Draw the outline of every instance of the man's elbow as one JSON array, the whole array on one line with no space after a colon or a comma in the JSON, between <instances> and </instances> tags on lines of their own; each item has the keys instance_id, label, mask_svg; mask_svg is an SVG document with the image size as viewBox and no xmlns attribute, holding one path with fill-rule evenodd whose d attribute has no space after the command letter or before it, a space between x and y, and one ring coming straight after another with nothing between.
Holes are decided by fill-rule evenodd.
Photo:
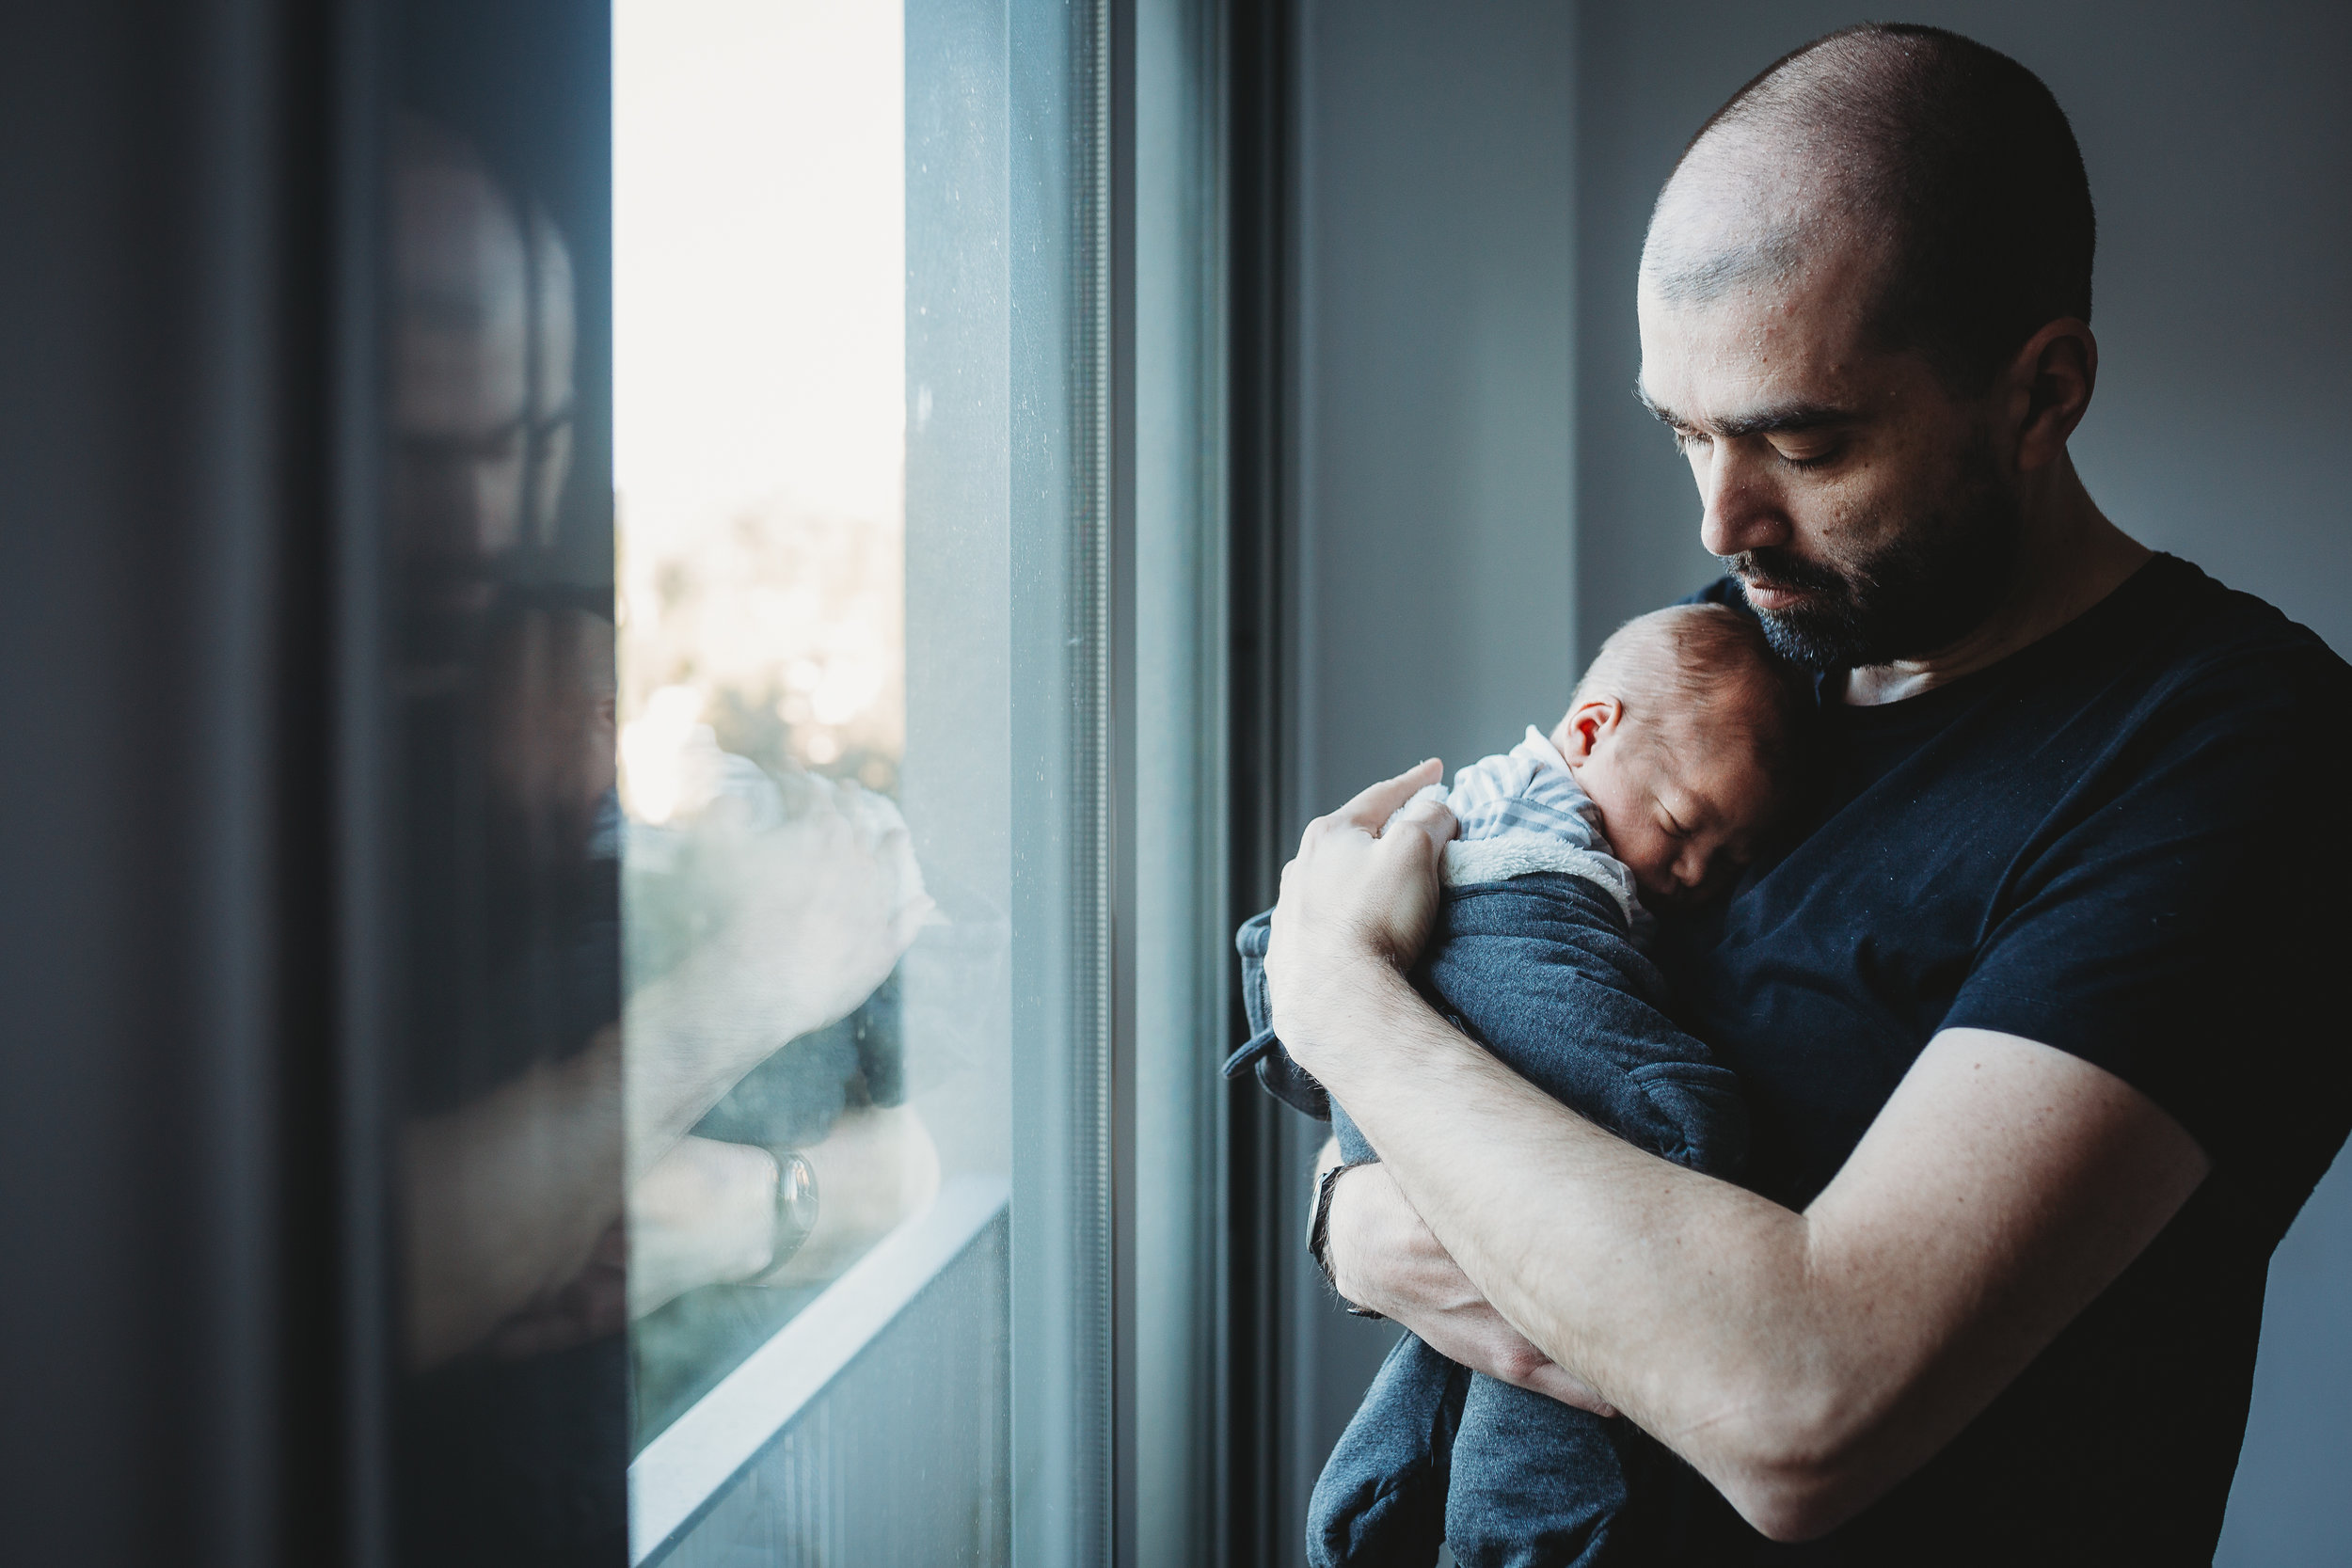
<instances>
[{"instance_id":1,"label":"man's elbow","mask_svg":"<svg viewBox=\"0 0 2352 1568\"><path fill-rule=\"evenodd\" d=\"M1755 1422L1704 1468L1730 1504L1754 1528L1776 1543L1794 1543L1817 1539L1844 1524L1882 1495L1895 1479L1873 1465L1864 1438L1831 1411L1786 1412L1776 1419Z\"/></svg>"},{"instance_id":2,"label":"man's elbow","mask_svg":"<svg viewBox=\"0 0 2352 1568\"><path fill-rule=\"evenodd\" d=\"M1750 1526L1772 1542L1788 1544L1810 1541L1828 1533L1858 1512L1861 1504L1848 1500L1835 1484L1785 1471L1764 1476L1743 1476L1721 1487L1727 1501Z\"/></svg>"}]
</instances>

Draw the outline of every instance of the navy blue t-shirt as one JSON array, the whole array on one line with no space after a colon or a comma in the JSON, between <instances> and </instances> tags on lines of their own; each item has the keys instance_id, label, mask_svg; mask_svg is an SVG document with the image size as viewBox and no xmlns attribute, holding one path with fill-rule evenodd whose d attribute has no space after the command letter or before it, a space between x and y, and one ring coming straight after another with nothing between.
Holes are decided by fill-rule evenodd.
<instances>
[{"instance_id":1,"label":"navy blue t-shirt","mask_svg":"<svg viewBox=\"0 0 2352 1568\"><path fill-rule=\"evenodd\" d=\"M2148 1251L1935 1461L1827 1539L1788 1548L1763 1542L1694 1479L1678 1513L1688 1561L1830 1564L2209 1562L2218 1533L2246 1417L2268 1256L2352 1128L2352 1083L2339 989L2352 927L2352 838L2339 816L2352 749L2352 671L2308 630L2174 557L2158 556L2078 620L1991 668L1891 705L1844 706L1833 676L1818 711L1818 790L1786 846L1756 863L1721 909L1662 931L1659 953L1689 1027L1739 1074L1752 1111L1750 1187L1800 1209L1829 1182L1931 1037L1947 1026L1994 1029L2058 1047L2119 1075L2177 1118L2211 1157L2213 1174ZM1702 595L1744 607L1730 578Z\"/></svg>"}]
</instances>

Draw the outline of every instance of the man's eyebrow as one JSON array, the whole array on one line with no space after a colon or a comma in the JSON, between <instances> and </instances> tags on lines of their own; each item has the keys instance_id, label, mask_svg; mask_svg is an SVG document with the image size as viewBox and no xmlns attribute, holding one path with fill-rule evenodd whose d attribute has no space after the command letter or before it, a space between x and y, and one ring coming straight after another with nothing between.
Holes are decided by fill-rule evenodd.
<instances>
[{"instance_id":1,"label":"man's eyebrow","mask_svg":"<svg viewBox=\"0 0 2352 1568\"><path fill-rule=\"evenodd\" d=\"M1828 404L1796 403L1771 406L1703 424L1656 403L1637 382L1635 397L1653 417L1674 429L1698 431L1725 438L1804 431L1850 422L1855 418L1853 411Z\"/></svg>"}]
</instances>

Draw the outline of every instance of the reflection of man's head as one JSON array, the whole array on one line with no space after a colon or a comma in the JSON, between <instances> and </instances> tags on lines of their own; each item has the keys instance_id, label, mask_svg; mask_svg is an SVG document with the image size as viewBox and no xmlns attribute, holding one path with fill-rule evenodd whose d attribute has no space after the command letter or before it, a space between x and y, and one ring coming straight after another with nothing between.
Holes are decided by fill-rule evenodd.
<instances>
[{"instance_id":1,"label":"reflection of man's head","mask_svg":"<svg viewBox=\"0 0 2352 1568\"><path fill-rule=\"evenodd\" d=\"M522 545L548 543L570 455L575 329L571 261L560 234L540 208L517 209L468 142L428 120L404 116L397 128L392 197L396 293L390 348L393 434L390 524L398 553L439 610L478 610L487 605L500 565Z\"/></svg>"},{"instance_id":2,"label":"reflection of man's head","mask_svg":"<svg viewBox=\"0 0 2352 1568\"><path fill-rule=\"evenodd\" d=\"M532 610L495 619L484 651L488 772L497 807L531 823L508 848L520 848L526 837L559 863L576 857L604 798L614 785L617 762L613 624L580 610Z\"/></svg>"}]
</instances>

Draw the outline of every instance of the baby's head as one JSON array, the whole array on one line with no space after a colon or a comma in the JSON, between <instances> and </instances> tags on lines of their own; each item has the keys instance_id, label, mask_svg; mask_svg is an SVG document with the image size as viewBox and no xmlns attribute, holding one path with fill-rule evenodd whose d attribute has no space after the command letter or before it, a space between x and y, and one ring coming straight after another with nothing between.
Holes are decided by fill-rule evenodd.
<instances>
[{"instance_id":1,"label":"baby's head","mask_svg":"<svg viewBox=\"0 0 2352 1568\"><path fill-rule=\"evenodd\" d=\"M1685 605L1635 618L1608 638L1576 689L1571 706L1551 738L1597 808L1613 853L1632 871L1645 902L1668 907L1700 902L1726 889L1753 857L1758 841L1793 791L1802 700L1754 622L1721 605Z\"/></svg>"}]
</instances>

